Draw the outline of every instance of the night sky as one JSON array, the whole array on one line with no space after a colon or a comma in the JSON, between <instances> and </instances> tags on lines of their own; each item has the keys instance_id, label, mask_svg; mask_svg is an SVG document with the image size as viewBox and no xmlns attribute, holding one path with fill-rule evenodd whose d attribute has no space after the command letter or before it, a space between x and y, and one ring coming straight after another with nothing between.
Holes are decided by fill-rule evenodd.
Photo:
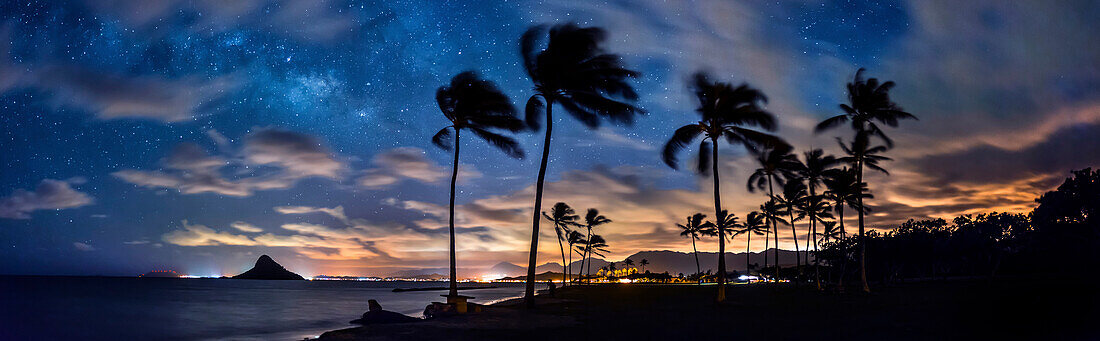
<instances>
[{"instance_id":1,"label":"night sky","mask_svg":"<svg viewBox=\"0 0 1100 341\"><path fill-rule=\"evenodd\" d=\"M0 10L0 274L132 275L159 268L197 275L235 274L265 253L302 274L384 275L404 268L446 267L447 186L451 154L430 145L430 137L447 123L434 101L435 90L461 71L472 70L497 83L520 108L532 92L519 56L518 37L533 24L570 22L605 27L610 33L606 47L643 75L635 83L647 114L630 127L607 125L592 132L566 115L557 115L544 208L562 200L581 210L594 206L615 222L603 228L615 261L640 250L691 250L673 225L692 213L713 211L709 180L661 164L658 150L677 127L695 121L694 99L684 84L691 73L706 69L716 78L762 88L781 125L778 133L801 151L813 147L839 153L833 136L850 135L845 129L812 135L815 122L838 113L845 86L860 66L872 77L897 81L893 99L920 119L888 132L896 141L889 177L874 174L867 179L876 197L868 225L884 229L910 218L945 217L987 211L1029 212L1038 194L1051 189L1074 169L1100 165L1100 3L1093 1L915 1L909 2L789 1L448 1L88 0L82 1L4 1ZM459 267L470 268L525 261L541 133L523 132L517 135L529 156L515 161L477 139L464 139L459 191ZM743 150L722 146L723 201L740 217L761 204L765 195L745 191L745 180L756 166ZM539 263L560 259L552 229L544 225ZM740 238L730 247L744 249Z\"/></svg>"}]
</instances>

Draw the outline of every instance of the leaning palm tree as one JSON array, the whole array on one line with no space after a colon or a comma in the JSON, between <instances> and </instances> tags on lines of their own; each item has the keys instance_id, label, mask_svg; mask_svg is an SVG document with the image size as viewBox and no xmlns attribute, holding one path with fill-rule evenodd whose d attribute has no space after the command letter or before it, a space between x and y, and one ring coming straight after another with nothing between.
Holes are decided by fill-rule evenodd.
<instances>
[{"instance_id":1,"label":"leaning palm tree","mask_svg":"<svg viewBox=\"0 0 1100 341\"><path fill-rule=\"evenodd\" d=\"M788 145L780 145L776 146L767 146L755 155L760 166L748 179L747 188L751 193L757 189L767 189L769 198L775 198L774 185L783 186L787 179L797 178L797 171L801 166L796 156L791 153L792 147ZM770 220L770 224L776 235L776 274L778 278L778 238L779 234L778 225L774 220ZM766 247L765 252L765 268L767 263Z\"/></svg>"},{"instance_id":2,"label":"leaning palm tree","mask_svg":"<svg viewBox=\"0 0 1100 341\"><path fill-rule=\"evenodd\" d=\"M586 258L588 262L588 270L585 272L590 275L591 273L591 263L592 245L597 244L592 233L593 229L602 225L613 222L611 220L602 215L600 215L598 210L594 208L589 208L586 213L584 225L587 231L587 236L586 238L589 242L585 251L585 255L582 259L582 268L583 270ZM600 241L602 241L602 237L600 237Z\"/></svg>"},{"instance_id":3,"label":"leaning palm tree","mask_svg":"<svg viewBox=\"0 0 1100 341\"><path fill-rule=\"evenodd\" d=\"M439 108L451 124L437 132L432 138L432 143L445 150L453 150L454 155L450 194L449 212L450 252L450 273L449 296L453 297L458 295L457 288L456 244L455 239L455 191L459 165L460 135L464 128L514 158L522 158L524 154L522 148L511 138L492 131L501 130L515 132L523 129L523 122L519 119L510 99L497 88L492 82L480 79L474 72L467 71L454 76L449 84L437 89L436 97ZM452 130L454 134L453 146L449 140Z\"/></svg>"},{"instance_id":4,"label":"leaning palm tree","mask_svg":"<svg viewBox=\"0 0 1100 341\"><path fill-rule=\"evenodd\" d=\"M544 113L546 126L541 160L536 186L531 243L529 254L528 274L525 290L525 302L528 307L534 307L534 282L536 264L543 185L547 167L554 119L552 115L554 104L560 104L567 112L590 128L598 127L601 117L615 122L629 124L641 110L629 103L635 101L638 96L626 79L638 77L637 72L625 68L617 55L604 52L601 46L607 35L603 29L594 27L582 28L572 24L559 24L549 29L545 49L538 49L547 30L543 25L530 28L521 37L520 46L525 68L534 85L535 93L526 104L526 121L533 130L538 130L540 117Z\"/></svg>"},{"instance_id":5,"label":"leaning palm tree","mask_svg":"<svg viewBox=\"0 0 1100 341\"><path fill-rule=\"evenodd\" d=\"M746 244L746 272L749 269L751 248L751 237L753 234L758 235L764 235L769 227L766 222L767 217L768 216L757 211L753 211L748 214L744 223L739 226L742 227L734 232L737 234L745 234L747 239Z\"/></svg>"},{"instance_id":6,"label":"leaning palm tree","mask_svg":"<svg viewBox=\"0 0 1100 341\"><path fill-rule=\"evenodd\" d=\"M543 212L543 216L554 224L555 230L561 251L563 272L563 276L568 275L567 269L565 249L563 244L566 242L571 231L571 228L579 225L576 221L580 218L570 206L563 202L558 202L552 208L550 214ZM563 277L563 285L567 282L567 278Z\"/></svg>"},{"instance_id":7,"label":"leaning palm tree","mask_svg":"<svg viewBox=\"0 0 1100 341\"><path fill-rule=\"evenodd\" d=\"M713 230L713 224L705 221L706 215L701 213L697 213L686 218L686 224L676 224L682 230L679 236L691 238L693 248L693 252L697 266L697 270L696 274L701 273L701 268L699 260L698 253L696 246L696 240L700 238L703 235L709 235Z\"/></svg>"},{"instance_id":8,"label":"leaning palm tree","mask_svg":"<svg viewBox=\"0 0 1100 341\"><path fill-rule=\"evenodd\" d=\"M824 120L816 126L815 132L819 132L836 127L849 121L855 134L854 143L860 139L868 140L862 144L869 147L871 136L878 136L885 144L886 148L893 147L893 142L877 124L881 123L891 127L896 127L899 121L905 119L917 119L914 115L907 112L891 100L889 92L896 84L890 80L880 84L876 78L864 79L863 74L865 69L861 68L856 72L853 82L847 84L848 103L839 105L844 113ZM860 276L864 292L871 292L867 282L865 260L866 253L864 227L864 215L861 211L858 216L860 255ZM863 183L863 168L865 161L861 156L857 156L854 165L857 175L857 183ZM858 198L859 206L863 207L862 198Z\"/></svg>"},{"instance_id":9,"label":"leaning palm tree","mask_svg":"<svg viewBox=\"0 0 1100 341\"><path fill-rule=\"evenodd\" d=\"M750 129L745 127L758 127L768 131L774 131L776 127L774 116L761 107L767 99L761 92L745 84L737 86L712 80L702 72L694 75L694 91L699 101L699 106L696 110L701 117L699 122L683 126L676 130L663 149L662 157L666 164L675 169L678 168L677 154L702 135L696 169L701 174L706 174L709 168L713 182L714 209L717 216L722 210L718 169L719 142L724 138L729 144L740 145L755 151L767 146L786 145L782 140L775 136ZM724 259L725 243L724 238L719 238L719 257L718 261L719 283L716 301L725 301L725 263ZM720 231L719 235L724 235L724 231Z\"/></svg>"}]
</instances>

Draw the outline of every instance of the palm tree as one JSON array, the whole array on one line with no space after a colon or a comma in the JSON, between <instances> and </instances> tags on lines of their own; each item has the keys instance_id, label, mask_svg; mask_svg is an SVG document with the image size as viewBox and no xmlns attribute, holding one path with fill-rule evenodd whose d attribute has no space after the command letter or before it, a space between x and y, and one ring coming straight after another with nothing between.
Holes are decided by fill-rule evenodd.
<instances>
[{"instance_id":1,"label":"palm tree","mask_svg":"<svg viewBox=\"0 0 1100 341\"><path fill-rule=\"evenodd\" d=\"M623 261L624 267L623 269L626 270L633 267L634 263L634 261L628 258Z\"/></svg>"},{"instance_id":2,"label":"palm tree","mask_svg":"<svg viewBox=\"0 0 1100 341\"><path fill-rule=\"evenodd\" d=\"M814 266L815 272L815 283L820 291L819 264L816 254L818 250L818 243L815 237L817 233L816 230L816 223L820 222L824 222L824 218L832 218L831 209L830 205L824 200L823 196L817 195L805 197L798 206L802 215L808 219L811 228L808 232L806 248L807 250L807 263L811 239L813 242L813 246L815 254Z\"/></svg>"},{"instance_id":3,"label":"palm tree","mask_svg":"<svg viewBox=\"0 0 1100 341\"><path fill-rule=\"evenodd\" d=\"M852 145L861 144L865 147L870 146L870 136L878 136L885 144L885 148L893 147L893 142L877 124L881 123L893 127L897 126L899 121L905 119L917 119L914 115L907 112L891 100L889 92L896 84L890 80L880 84L877 78L863 79L864 68L860 68L856 73L852 82L847 84L848 103L839 105L843 113L825 120L818 124L814 130L818 133L841 125L849 121L855 134ZM860 255L860 277L864 292L871 292L866 277L866 270L865 261L866 255L864 225L864 214L861 210L858 215ZM866 161L861 154L853 159L857 177L857 183L863 183L863 167ZM862 198L857 198L860 207L864 207Z\"/></svg>"},{"instance_id":4,"label":"palm tree","mask_svg":"<svg viewBox=\"0 0 1100 341\"><path fill-rule=\"evenodd\" d=\"M825 154L821 149L813 149L804 153L804 166L798 169L801 177L805 182L809 191L809 198L817 197L817 187L823 184L824 180L836 174L839 171L834 168L839 162L834 156ZM810 222L811 235L816 237L816 220L811 217ZM817 243L815 238L814 244L816 252Z\"/></svg>"},{"instance_id":5,"label":"palm tree","mask_svg":"<svg viewBox=\"0 0 1100 341\"><path fill-rule=\"evenodd\" d=\"M842 236L846 236L846 230L844 226L844 205L854 208L858 208L858 197L869 198L874 197L866 192L866 183L857 183L856 176L854 169L844 167L829 177L822 180L827 189L824 194L827 199L833 202L833 206L838 214L837 221L839 224L839 230Z\"/></svg>"},{"instance_id":6,"label":"palm tree","mask_svg":"<svg viewBox=\"0 0 1100 341\"><path fill-rule=\"evenodd\" d=\"M598 127L601 117L615 122L629 124L641 110L628 103L636 100L638 96L626 79L638 77L637 72L625 68L617 55L604 52L601 46L607 35L603 29L594 27L582 28L570 23L557 25L549 29L547 42L545 48L539 49L547 28L541 25L530 28L521 36L520 45L525 69L534 84L535 94L528 100L526 108L526 119L528 126L535 130L539 128L540 115L545 114L546 129L540 166L536 184L531 243L524 301L529 308L534 306L534 282L536 264L543 185L547 167L554 120L552 114L554 105L559 104L571 115L590 128Z\"/></svg>"},{"instance_id":7,"label":"palm tree","mask_svg":"<svg viewBox=\"0 0 1100 341\"><path fill-rule=\"evenodd\" d=\"M766 222L767 217L768 216L757 211L753 211L748 214L744 223L741 224L741 228L736 231L736 234L745 234L747 238L746 247L746 271L748 271L750 262L749 258L751 250L751 237L753 234L758 235L764 235L769 227Z\"/></svg>"},{"instance_id":8,"label":"palm tree","mask_svg":"<svg viewBox=\"0 0 1100 341\"><path fill-rule=\"evenodd\" d=\"M565 250L563 244L568 238L571 231L570 227L578 226L576 221L580 218L575 213L573 208L563 202L558 202L552 207L550 215L543 211L543 216L554 224L555 230L561 251L562 258L563 276L568 275L567 268ZM567 282L567 278L563 277L563 285Z\"/></svg>"},{"instance_id":9,"label":"palm tree","mask_svg":"<svg viewBox=\"0 0 1100 341\"><path fill-rule=\"evenodd\" d=\"M457 296L457 279L455 228L455 190L459 166L460 134L463 129L468 129L480 138L514 158L523 158L524 153L521 147L511 138L494 132L491 130L520 131L523 127L523 122L517 116L516 110L508 97L499 90L492 82L480 79L474 72L467 71L454 76L449 84L437 89L436 97L439 108L451 124L437 132L432 138L432 143L445 150L453 149L454 155L452 175L450 187L449 220L450 244L450 273L449 296ZM449 140L451 131L455 132L453 146Z\"/></svg>"},{"instance_id":10,"label":"palm tree","mask_svg":"<svg viewBox=\"0 0 1100 341\"><path fill-rule=\"evenodd\" d=\"M645 267L651 263L646 259L643 258L640 262L640 264L642 268L643 273L645 273Z\"/></svg>"},{"instance_id":11,"label":"palm tree","mask_svg":"<svg viewBox=\"0 0 1100 341\"><path fill-rule=\"evenodd\" d=\"M575 230L571 230L568 235L567 239L569 246L570 251L569 256L567 273L571 276L572 274L572 256L575 251L578 255L582 254L581 249L582 251L581 245L587 244L587 240L586 240L584 235L579 232ZM576 244L577 249L574 248Z\"/></svg>"},{"instance_id":12,"label":"palm tree","mask_svg":"<svg viewBox=\"0 0 1100 341\"><path fill-rule=\"evenodd\" d=\"M788 214L789 219L788 224L791 225L796 254L796 265L801 266L802 264L795 223L803 218L801 214L797 216L794 214L800 212L798 206L807 196L806 185L798 178L789 178L787 182L783 185L781 196L776 196L775 198L778 204L782 206L784 211ZM776 262L778 266L778 259L776 256Z\"/></svg>"},{"instance_id":13,"label":"palm tree","mask_svg":"<svg viewBox=\"0 0 1100 341\"><path fill-rule=\"evenodd\" d=\"M592 234L585 244L585 251L588 256L588 267L586 277L591 277L591 259L592 255L603 257L605 257L605 253L609 251L607 249L608 245L605 240L601 235Z\"/></svg>"},{"instance_id":14,"label":"palm tree","mask_svg":"<svg viewBox=\"0 0 1100 341\"><path fill-rule=\"evenodd\" d=\"M788 208L782 205L774 196L759 207L761 211L773 224L792 224L783 218L783 216L788 214ZM765 268L767 267L767 256L766 252L768 245L768 240L766 239L764 252ZM774 228L776 237L775 236L776 254L778 254L778 232L777 228ZM778 263L776 262L777 269L776 274L778 277ZM768 238L768 232L764 235Z\"/></svg>"},{"instance_id":15,"label":"palm tree","mask_svg":"<svg viewBox=\"0 0 1100 341\"><path fill-rule=\"evenodd\" d=\"M591 246L597 242L594 238L596 236L592 234L592 229L608 223L613 222L604 216L599 214L598 210L594 208L587 209L587 212L585 218L585 226L587 230L587 235L586 239L590 242L586 244L588 246L585 251L585 255L582 259L582 270L587 258L588 264L588 269L587 274L591 274L590 270L591 266L591 261L590 257L591 253ZM600 241L602 241L602 237L600 237Z\"/></svg>"},{"instance_id":16,"label":"palm tree","mask_svg":"<svg viewBox=\"0 0 1100 341\"><path fill-rule=\"evenodd\" d=\"M713 181L714 207L716 216L722 211L718 170L718 142L723 138L730 144L741 145L754 151L766 146L785 145L778 137L747 128L745 126L762 128L768 131L774 131L776 127L774 116L760 107L767 99L761 92L745 84L735 87L731 84L713 81L702 72L694 75L694 91L700 103L697 111L702 118L699 122L679 127L665 145L662 156L665 163L674 169L678 168L677 154L702 134L703 138L700 144L697 171L701 174L706 174L709 166ZM725 301L725 262L724 258L725 244L724 238L719 238L719 283L716 301Z\"/></svg>"},{"instance_id":17,"label":"palm tree","mask_svg":"<svg viewBox=\"0 0 1100 341\"><path fill-rule=\"evenodd\" d=\"M890 158L879 155L887 150L887 146L870 146L870 134L857 134L851 144L847 145L838 137L838 142L843 150L848 155L839 159L855 167L857 176L856 183L861 184L865 189L866 185L862 180L862 169L867 168L879 171L888 175L888 171L879 166L879 162L892 160ZM866 258L864 216L869 210L862 200L870 195L860 195L856 198L856 209L858 216L858 233L860 261L860 276L863 292L871 292L866 277L866 268L865 264Z\"/></svg>"},{"instance_id":18,"label":"palm tree","mask_svg":"<svg viewBox=\"0 0 1100 341\"><path fill-rule=\"evenodd\" d=\"M797 169L801 166L794 154L791 153L792 147L785 145L767 146L756 155L760 167L751 175L747 183L747 188L751 193L757 189L768 189L768 198L774 198L775 194L773 184L783 186L786 180L795 178ZM776 237L776 275L778 279L778 224L773 220L769 220ZM766 246L765 248L765 268L767 263ZM798 256L796 244L796 258Z\"/></svg>"},{"instance_id":19,"label":"palm tree","mask_svg":"<svg viewBox=\"0 0 1100 341\"><path fill-rule=\"evenodd\" d=\"M697 266L697 274L702 272L698 256L698 252L696 246L696 240L700 238L701 235L710 235L711 233L715 233L713 224L709 222L705 222L706 215L701 213L697 213L686 218L686 224L677 224L682 230L679 236L688 237L692 239L693 252Z\"/></svg>"}]
</instances>

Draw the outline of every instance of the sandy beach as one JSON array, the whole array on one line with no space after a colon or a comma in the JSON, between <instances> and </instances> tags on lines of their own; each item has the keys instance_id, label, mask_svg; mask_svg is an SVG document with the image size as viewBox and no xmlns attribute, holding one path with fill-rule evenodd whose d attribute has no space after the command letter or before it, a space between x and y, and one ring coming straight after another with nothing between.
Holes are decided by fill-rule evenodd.
<instances>
[{"instance_id":1,"label":"sandy beach","mask_svg":"<svg viewBox=\"0 0 1100 341\"><path fill-rule=\"evenodd\" d=\"M320 340L496 340L515 339L542 340L572 338L589 339L682 339L708 337L724 339L901 339L918 340L941 339L1096 339L1100 332L1086 326L1098 317L1097 296L1084 281L1058 282L1058 290L1045 290L1052 285L1036 280L957 280L945 282L916 282L879 288L875 293L819 293L809 285L802 286L766 284L732 285L729 291L729 301L721 304L711 302L715 286L630 284L569 287L558 291L555 298L541 297L535 310L524 310L521 300L512 300L489 306L481 313L413 323L367 326L326 332Z\"/></svg>"}]
</instances>

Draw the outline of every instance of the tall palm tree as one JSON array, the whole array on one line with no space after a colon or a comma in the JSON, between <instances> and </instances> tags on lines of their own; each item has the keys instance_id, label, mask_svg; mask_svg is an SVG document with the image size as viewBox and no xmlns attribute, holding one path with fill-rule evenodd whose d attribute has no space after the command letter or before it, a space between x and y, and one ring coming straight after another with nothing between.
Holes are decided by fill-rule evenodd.
<instances>
[{"instance_id":1,"label":"tall palm tree","mask_svg":"<svg viewBox=\"0 0 1100 341\"><path fill-rule=\"evenodd\" d=\"M603 29L594 27L582 28L570 23L557 25L549 29L545 47L540 49L543 36L547 35L547 28L541 25L530 28L521 37L520 44L525 70L534 84L535 94L528 100L526 108L526 121L533 130L538 130L540 117L544 113L546 127L540 166L536 184L531 243L525 294L525 302L528 307L534 307L534 281L537 253L543 187L548 161L554 119L552 113L555 104L560 104L567 112L590 128L598 127L601 117L615 122L629 124L641 110L629 103L635 101L638 96L626 79L638 77L638 73L625 68L617 55L604 52L601 46L607 35Z\"/></svg>"},{"instance_id":2,"label":"tall palm tree","mask_svg":"<svg viewBox=\"0 0 1100 341\"><path fill-rule=\"evenodd\" d=\"M590 241L586 245L585 255L582 259L582 269L587 259L588 263L588 270L586 271L590 276L591 263L592 245L598 244L592 233L593 229L602 225L613 222L611 220L602 215L600 215L598 210L594 208L589 208L586 213L584 225L587 230L587 235L586 240ZM601 236L599 241L603 240Z\"/></svg>"},{"instance_id":3,"label":"tall palm tree","mask_svg":"<svg viewBox=\"0 0 1100 341\"><path fill-rule=\"evenodd\" d=\"M645 273L645 267L651 263L646 259L643 258L640 262L639 264L641 265L643 273Z\"/></svg>"},{"instance_id":4,"label":"tall palm tree","mask_svg":"<svg viewBox=\"0 0 1100 341\"><path fill-rule=\"evenodd\" d=\"M718 213L714 222L712 223L715 227L715 236L717 236L722 243L728 239L731 243L735 232L741 225L738 221L739 218L734 214L730 213L726 210L723 210ZM725 278L719 278L719 283L724 285L725 281ZM724 260L724 254L720 254L723 260ZM723 276L724 272L720 272L719 275ZM719 263L721 269L721 265L725 261Z\"/></svg>"},{"instance_id":5,"label":"tall palm tree","mask_svg":"<svg viewBox=\"0 0 1100 341\"><path fill-rule=\"evenodd\" d=\"M876 170L888 175L888 171L880 166L879 162L892 160L890 158L879 155L888 149L885 145L871 146L870 135L857 133L851 144L847 145L838 137L838 142L843 150L848 155L839 159L855 167L857 176L856 182L866 188L866 183L862 181L863 168ZM870 195L860 195L855 198L856 202L855 208L858 215L858 230L860 269L860 278L863 292L870 292L870 288L867 282L865 265L866 259L864 216L869 209L862 200Z\"/></svg>"},{"instance_id":6,"label":"tall palm tree","mask_svg":"<svg viewBox=\"0 0 1100 341\"><path fill-rule=\"evenodd\" d=\"M678 168L677 154L702 135L699 151L698 163L696 169L701 174L706 174L709 166L713 181L714 207L717 216L722 210L718 169L719 142L724 138L729 144L740 145L754 151L766 146L785 145L778 137L745 127L758 127L768 131L774 131L776 127L774 116L761 107L767 99L761 92L745 84L737 86L712 80L703 73L696 73L694 77L694 91L699 101L699 106L696 110L701 117L701 121L678 128L665 146L662 155L664 162L674 169ZM718 266L719 278L717 301L725 301L725 239L720 237ZM723 227L719 226L719 235L724 235Z\"/></svg>"},{"instance_id":7,"label":"tall palm tree","mask_svg":"<svg viewBox=\"0 0 1100 341\"><path fill-rule=\"evenodd\" d=\"M705 221L706 215L701 213L697 213L686 218L686 224L676 224L682 230L679 236L691 238L693 248L693 252L697 266L697 270L696 274L701 273L701 268L695 241L703 235L710 235L711 233L715 233L713 224Z\"/></svg>"},{"instance_id":8,"label":"tall palm tree","mask_svg":"<svg viewBox=\"0 0 1100 341\"><path fill-rule=\"evenodd\" d=\"M783 186L787 179L796 178L796 172L801 165L795 155L791 153L792 146L785 145L766 146L756 155L757 161L760 166L748 179L747 188L751 193L757 189L767 189L769 198L775 198L774 185ZM770 224L776 235L776 273L777 279L779 274L778 261L778 225L774 220L770 220ZM765 248L765 268L767 263L766 246Z\"/></svg>"},{"instance_id":9,"label":"tall palm tree","mask_svg":"<svg viewBox=\"0 0 1100 341\"><path fill-rule=\"evenodd\" d=\"M523 158L524 152L517 142L509 137L492 131L501 130L515 132L523 129L523 121L518 118L516 111L509 98L498 89L492 82L480 79L474 72L468 71L454 76L449 85L438 88L436 98L439 108L451 124L437 132L432 138L432 143L445 150L453 150L454 157L450 188L449 223L450 241L449 245L450 261L450 273L449 296L457 296L457 278L455 228L455 191L459 167L460 133L465 129L514 158ZM449 140L452 130L454 134L453 146Z\"/></svg>"},{"instance_id":10,"label":"tall palm tree","mask_svg":"<svg viewBox=\"0 0 1100 341\"><path fill-rule=\"evenodd\" d=\"M566 242L571 231L571 227L578 226L577 220L580 218L570 206L563 202L558 202L552 207L550 215L543 211L543 216L554 224L555 230L561 251L563 272L563 276L568 274L567 269L565 249L563 244ZM563 277L563 284L568 282L567 278Z\"/></svg>"},{"instance_id":11,"label":"tall palm tree","mask_svg":"<svg viewBox=\"0 0 1100 341\"><path fill-rule=\"evenodd\" d=\"M860 143L865 147L870 145L870 136L878 136L885 144L885 148L893 147L893 142L877 124L881 123L895 128L900 120L917 118L913 115L907 112L891 100L889 92L895 85L891 80L881 83L875 78L865 79L863 76L864 68L860 68L856 73L852 82L847 84L847 93L848 103L839 105L843 113L820 122L815 128L815 132L821 132L850 122L852 128L855 133L853 144L860 140L868 140ZM865 261L866 255L864 227L864 215L861 211L858 215L860 255L860 275L863 291L870 292L870 288L867 282ZM866 161L860 156L856 156L854 167L857 174L857 183L863 183L863 167ZM862 198L858 198L859 206L864 207Z\"/></svg>"},{"instance_id":12,"label":"tall palm tree","mask_svg":"<svg viewBox=\"0 0 1100 341\"><path fill-rule=\"evenodd\" d=\"M581 245L588 244L585 235L575 230L571 230L568 235L567 240L569 247L568 249L570 250L568 264L567 273L572 277L572 267L573 263L572 258L574 252L581 256L580 250ZM574 249L576 245L578 249Z\"/></svg>"},{"instance_id":13,"label":"tall palm tree","mask_svg":"<svg viewBox=\"0 0 1100 341\"><path fill-rule=\"evenodd\" d=\"M825 154L823 150L819 149L813 149L803 153L804 158L803 167L798 169L800 176L805 182L809 191L808 198L814 198L818 196L817 188L822 185L824 180L834 175L839 171L834 168L840 163L835 156ZM816 226L816 219L811 217L810 222L810 228L811 238L814 239L815 251L817 246L816 238L812 238L817 235Z\"/></svg>"},{"instance_id":14,"label":"tall palm tree","mask_svg":"<svg viewBox=\"0 0 1100 341\"><path fill-rule=\"evenodd\" d=\"M741 228L735 231L738 234L745 234L747 239L746 244L746 272L749 269L751 248L751 237L753 234L758 235L764 235L769 227L766 222L767 216L757 211L753 211L748 214L744 223L741 224Z\"/></svg>"}]
</instances>

